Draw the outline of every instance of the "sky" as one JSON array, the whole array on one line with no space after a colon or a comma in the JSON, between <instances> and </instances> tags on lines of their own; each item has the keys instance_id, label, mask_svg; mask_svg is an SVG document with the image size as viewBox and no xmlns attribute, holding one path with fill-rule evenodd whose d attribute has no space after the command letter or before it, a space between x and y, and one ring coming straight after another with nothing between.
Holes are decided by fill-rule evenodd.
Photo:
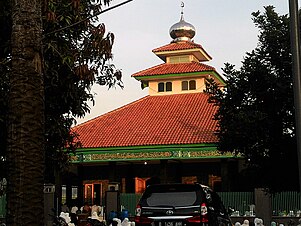
<instances>
[{"instance_id":1,"label":"sky","mask_svg":"<svg viewBox=\"0 0 301 226\"><path fill-rule=\"evenodd\" d=\"M179 22L181 13L181 2L184 2L184 20L194 26L196 30L196 34L193 39L195 43L201 44L208 54L212 57L211 61L205 63L214 67L221 74L225 63L230 63L235 65L239 68L246 52L249 52L255 48L258 42L258 30L253 23L251 13L257 11L264 12L264 6L271 5L275 6L275 11L280 14L289 14L289 0L179 0L134 0L126 4L104 13L99 16L99 23L104 23L106 27L106 31L114 33L115 37L113 49L113 59L111 62L122 71L123 77L124 89L118 87L109 89L98 85L93 86L92 92L95 96L95 104L90 103L90 113L87 113L85 117L77 119L77 124L79 124L116 109L141 98L148 95L148 88L142 90L140 86L140 82L131 77L132 74L159 64L164 63L151 51L154 49L170 43L172 40L169 34L169 30L172 25ZM111 6L127 1L125 0L113 0ZM298 4L300 7L301 0L298 0Z\"/></svg>"}]
</instances>

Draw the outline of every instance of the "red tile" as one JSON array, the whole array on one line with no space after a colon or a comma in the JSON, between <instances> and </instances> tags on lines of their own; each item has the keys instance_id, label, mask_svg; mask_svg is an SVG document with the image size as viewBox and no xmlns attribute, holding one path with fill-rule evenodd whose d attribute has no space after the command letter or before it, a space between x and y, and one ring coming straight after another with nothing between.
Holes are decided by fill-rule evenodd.
<instances>
[{"instance_id":1,"label":"red tile","mask_svg":"<svg viewBox=\"0 0 301 226\"><path fill-rule=\"evenodd\" d=\"M195 62L191 62L189 63L181 63L173 64L169 63L169 64L166 63L162 64L143 70L132 75L132 77L147 76L157 75L172 74L188 73L195 72L214 71L215 71L215 68L211 66L201 63Z\"/></svg>"},{"instance_id":2,"label":"red tile","mask_svg":"<svg viewBox=\"0 0 301 226\"><path fill-rule=\"evenodd\" d=\"M160 96L147 96L115 110L74 127L73 130L77 132L84 148L95 148L135 146L159 145L186 144L216 143L218 140L215 134L217 127L217 121L213 120L217 107L207 102L208 96L204 93L196 93L194 94L179 94Z\"/></svg>"},{"instance_id":3,"label":"red tile","mask_svg":"<svg viewBox=\"0 0 301 226\"><path fill-rule=\"evenodd\" d=\"M191 49L196 49L194 48L202 49L203 51L203 47L199 44L197 44L193 42L185 41L187 42L179 42L171 43L155 49L151 51L155 52L172 51L180 50Z\"/></svg>"}]
</instances>

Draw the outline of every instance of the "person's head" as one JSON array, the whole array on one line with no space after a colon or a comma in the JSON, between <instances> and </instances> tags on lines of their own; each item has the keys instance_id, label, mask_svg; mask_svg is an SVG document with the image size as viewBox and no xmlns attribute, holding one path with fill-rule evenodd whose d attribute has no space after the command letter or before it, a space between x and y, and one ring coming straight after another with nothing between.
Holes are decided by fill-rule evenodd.
<instances>
[{"instance_id":1,"label":"person's head","mask_svg":"<svg viewBox=\"0 0 301 226\"><path fill-rule=\"evenodd\" d=\"M236 226L241 226L241 223L240 222L236 222L235 225Z\"/></svg>"},{"instance_id":2,"label":"person's head","mask_svg":"<svg viewBox=\"0 0 301 226\"><path fill-rule=\"evenodd\" d=\"M260 218L255 218L254 220L254 224L257 226L262 225L263 224L263 220Z\"/></svg>"}]
</instances>

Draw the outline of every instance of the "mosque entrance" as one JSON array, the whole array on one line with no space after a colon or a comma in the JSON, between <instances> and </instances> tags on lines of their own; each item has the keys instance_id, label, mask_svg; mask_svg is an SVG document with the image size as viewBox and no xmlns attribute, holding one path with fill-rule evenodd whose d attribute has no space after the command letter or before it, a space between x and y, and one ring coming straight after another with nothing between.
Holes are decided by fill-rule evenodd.
<instances>
[{"instance_id":1,"label":"mosque entrance","mask_svg":"<svg viewBox=\"0 0 301 226\"><path fill-rule=\"evenodd\" d=\"M102 183L97 182L95 183L84 183L84 201L87 202L92 205L93 204L100 204L102 201L103 194L102 193Z\"/></svg>"}]
</instances>

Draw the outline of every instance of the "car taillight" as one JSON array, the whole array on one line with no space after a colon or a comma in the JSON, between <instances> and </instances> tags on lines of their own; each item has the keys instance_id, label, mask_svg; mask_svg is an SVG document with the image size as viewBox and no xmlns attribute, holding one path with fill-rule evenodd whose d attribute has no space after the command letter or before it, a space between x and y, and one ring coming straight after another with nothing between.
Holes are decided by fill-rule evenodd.
<instances>
[{"instance_id":1,"label":"car taillight","mask_svg":"<svg viewBox=\"0 0 301 226\"><path fill-rule=\"evenodd\" d=\"M147 217L145 217L141 216L141 206L138 204L135 211L135 217L134 219L135 223L140 224L151 224L153 221Z\"/></svg>"},{"instance_id":2,"label":"car taillight","mask_svg":"<svg viewBox=\"0 0 301 226\"><path fill-rule=\"evenodd\" d=\"M147 217L137 216L135 216L134 220L136 224L151 224L153 221Z\"/></svg>"},{"instance_id":3,"label":"car taillight","mask_svg":"<svg viewBox=\"0 0 301 226\"><path fill-rule=\"evenodd\" d=\"M138 204L136 207L135 214L136 216L140 216L141 214L141 206Z\"/></svg>"},{"instance_id":4,"label":"car taillight","mask_svg":"<svg viewBox=\"0 0 301 226\"><path fill-rule=\"evenodd\" d=\"M202 203L201 206L201 218L200 220L202 223L207 222L208 222L208 213L206 203Z\"/></svg>"},{"instance_id":5,"label":"car taillight","mask_svg":"<svg viewBox=\"0 0 301 226\"><path fill-rule=\"evenodd\" d=\"M201 221L201 217L199 216L196 216L189 218L186 220L190 223L200 223Z\"/></svg>"}]
</instances>

